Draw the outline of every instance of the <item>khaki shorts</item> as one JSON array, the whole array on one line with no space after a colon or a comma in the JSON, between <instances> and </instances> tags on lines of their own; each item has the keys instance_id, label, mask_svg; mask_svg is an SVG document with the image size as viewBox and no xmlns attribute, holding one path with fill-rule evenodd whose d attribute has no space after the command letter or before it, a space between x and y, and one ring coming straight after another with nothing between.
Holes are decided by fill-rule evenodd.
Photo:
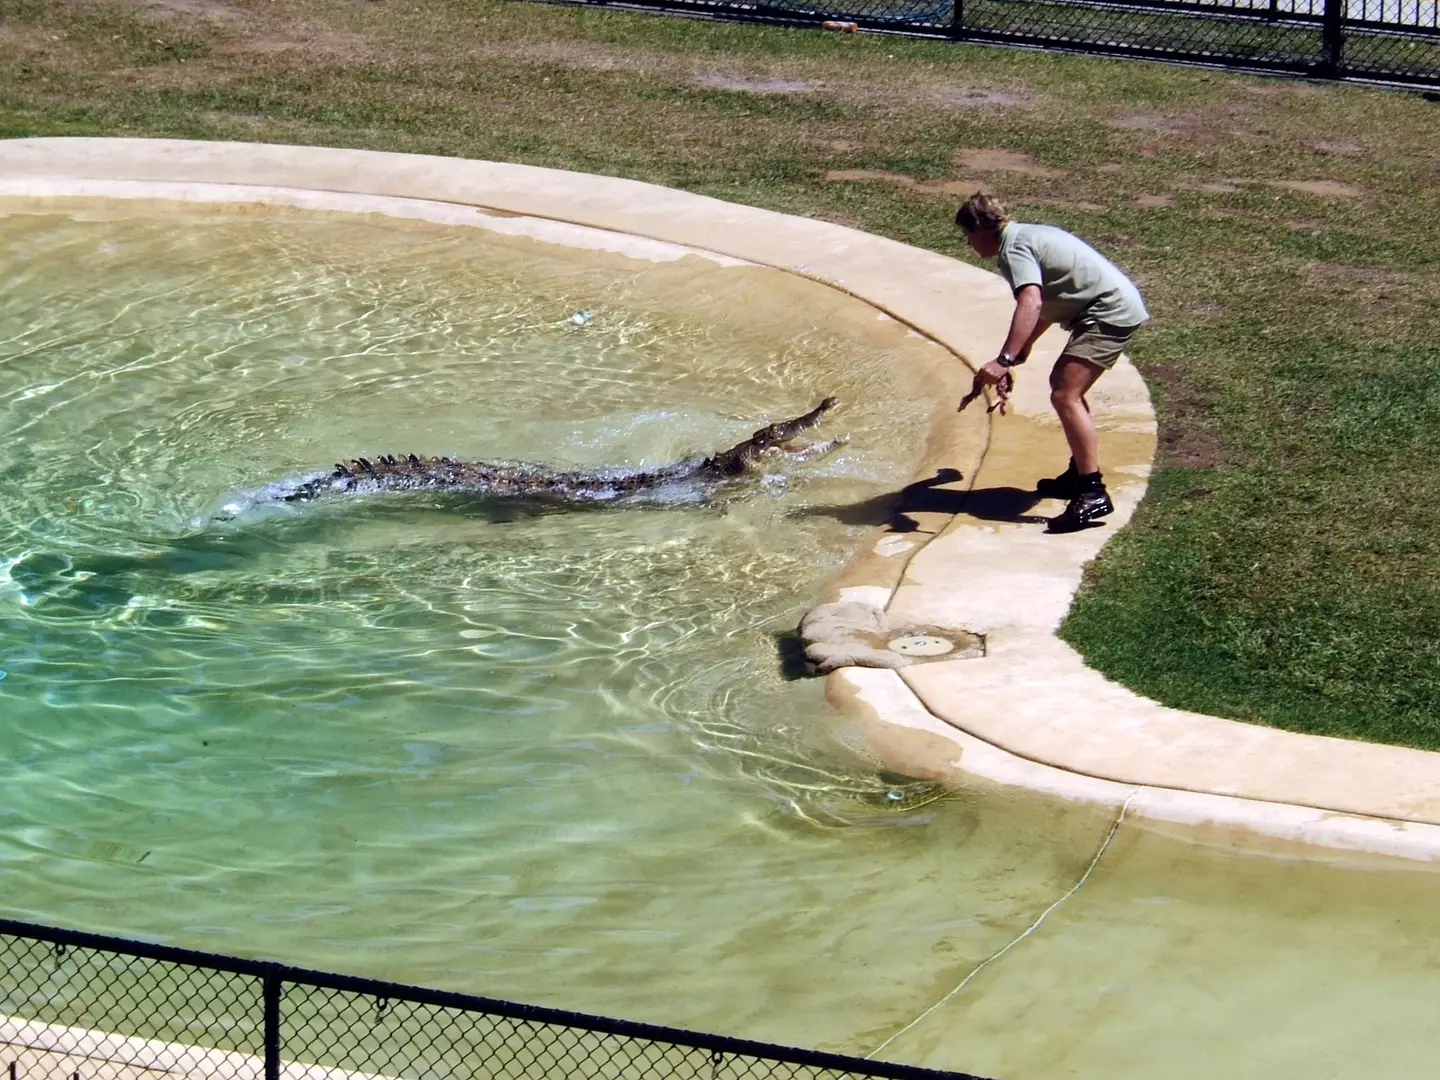
<instances>
[{"instance_id":1,"label":"khaki shorts","mask_svg":"<svg viewBox=\"0 0 1440 1080\"><path fill-rule=\"evenodd\" d=\"M1120 327L1094 322L1085 322L1072 325L1070 338L1061 355L1075 357L1107 370L1113 366L1136 332L1138 326Z\"/></svg>"}]
</instances>

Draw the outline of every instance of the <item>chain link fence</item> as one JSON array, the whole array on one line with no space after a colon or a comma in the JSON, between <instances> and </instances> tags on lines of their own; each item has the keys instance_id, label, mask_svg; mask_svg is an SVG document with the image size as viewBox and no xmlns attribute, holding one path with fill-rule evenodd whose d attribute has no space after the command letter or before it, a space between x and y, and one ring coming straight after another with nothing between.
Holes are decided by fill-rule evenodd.
<instances>
[{"instance_id":1,"label":"chain link fence","mask_svg":"<svg viewBox=\"0 0 1440 1080\"><path fill-rule=\"evenodd\" d=\"M1206 64L1335 79L1351 79L1440 88L1440 0L761 0L578 0L585 3L654 8L720 17L796 24L849 23L861 29L882 30L972 42L1030 46Z\"/></svg>"},{"instance_id":2,"label":"chain link fence","mask_svg":"<svg viewBox=\"0 0 1440 1080\"><path fill-rule=\"evenodd\" d=\"M403 1078L410 1080L820 1080L878 1077L900 1080L981 1080L966 1074L929 1070L368 980L0 920L0 1065L12 1080L364 1080Z\"/></svg>"}]
</instances>

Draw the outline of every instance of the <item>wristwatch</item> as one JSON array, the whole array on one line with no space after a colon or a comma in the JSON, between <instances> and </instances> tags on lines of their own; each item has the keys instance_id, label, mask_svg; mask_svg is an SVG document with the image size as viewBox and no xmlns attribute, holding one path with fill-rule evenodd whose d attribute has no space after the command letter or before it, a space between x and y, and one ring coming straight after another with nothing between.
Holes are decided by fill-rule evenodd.
<instances>
[{"instance_id":1,"label":"wristwatch","mask_svg":"<svg viewBox=\"0 0 1440 1080\"><path fill-rule=\"evenodd\" d=\"M997 357L995 362L1003 368L1008 369L1018 365L1021 361L1013 357L1007 352L1002 351Z\"/></svg>"}]
</instances>

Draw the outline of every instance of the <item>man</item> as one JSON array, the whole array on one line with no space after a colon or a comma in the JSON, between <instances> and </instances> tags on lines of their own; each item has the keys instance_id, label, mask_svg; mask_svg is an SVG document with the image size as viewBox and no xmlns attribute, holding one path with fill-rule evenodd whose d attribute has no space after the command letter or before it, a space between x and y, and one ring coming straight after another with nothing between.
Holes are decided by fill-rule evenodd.
<instances>
[{"instance_id":1,"label":"man","mask_svg":"<svg viewBox=\"0 0 1440 1080\"><path fill-rule=\"evenodd\" d=\"M1060 324L1071 336L1050 374L1051 401L1063 428L1072 456L1068 469L1059 476L1038 481L1035 491L1042 496L1069 500L1063 513L1049 521L1050 532L1073 532L1114 511L1100 471L1096 430L1085 395L1098 378L1116 362L1140 325L1150 318L1138 289L1118 268L1076 236L1055 227L1015 223L1005 205L991 195L975 193L958 209L955 220L970 247L983 258L996 258L998 270L1011 287L1017 303L1001 354L978 370L975 387L995 386L1002 406L1009 394L1011 368L1025 362L1035 341L1053 324Z\"/></svg>"}]
</instances>

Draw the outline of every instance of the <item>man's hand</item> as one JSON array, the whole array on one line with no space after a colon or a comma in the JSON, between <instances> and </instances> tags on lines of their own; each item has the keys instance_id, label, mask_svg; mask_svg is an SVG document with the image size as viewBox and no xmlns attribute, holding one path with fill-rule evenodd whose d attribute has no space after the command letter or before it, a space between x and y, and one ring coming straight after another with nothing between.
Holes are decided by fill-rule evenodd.
<instances>
[{"instance_id":1,"label":"man's hand","mask_svg":"<svg viewBox=\"0 0 1440 1080\"><path fill-rule=\"evenodd\" d=\"M992 360L981 367L976 374L983 379L985 385L997 385L1003 381L1009 373L1009 369L1000 365L998 361Z\"/></svg>"},{"instance_id":2,"label":"man's hand","mask_svg":"<svg viewBox=\"0 0 1440 1080\"><path fill-rule=\"evenodd\" d=\"M1010 394L1014 386L1013 373L992 360L977 371L970 391L960 402L957 411L962 411L989 386L994 386L996 390L996 400L987 407L987 413L998 409L1003 417L1006 413Z\"/></svg>"}]
</instances>

